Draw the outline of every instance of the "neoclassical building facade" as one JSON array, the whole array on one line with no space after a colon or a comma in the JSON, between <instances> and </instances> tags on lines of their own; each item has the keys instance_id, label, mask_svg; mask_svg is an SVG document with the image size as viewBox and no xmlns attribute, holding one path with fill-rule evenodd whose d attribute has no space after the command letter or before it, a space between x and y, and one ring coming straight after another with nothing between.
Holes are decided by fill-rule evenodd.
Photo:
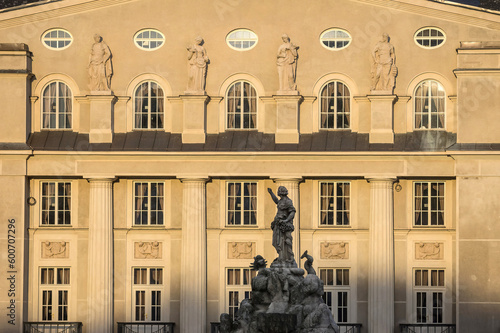
<instances>
[{"instance_id":1,"label":"neoclassical building facade","mask_svg":"<svg viewBox=\"0 0 500 333\"><path fill-rule=\"evenodd\" d=\"M250 279L257 274L248 267L258 253L271 262L276 257L271 228L276 208L267 191L285 185L296 208L293 251L298 264L305 249L314 257L314 268L324 284L324 299L343 332L497 332L500 328L500 229L498 221L500 210L500 13L443 1L406 0L266 1L50 0L0 11L0 214L1 222L0 323L1 332L63 332L74 328L83 332L211 332L221 313L236 315L240 301L251 296Z\"/></svg>"}]
</instances>

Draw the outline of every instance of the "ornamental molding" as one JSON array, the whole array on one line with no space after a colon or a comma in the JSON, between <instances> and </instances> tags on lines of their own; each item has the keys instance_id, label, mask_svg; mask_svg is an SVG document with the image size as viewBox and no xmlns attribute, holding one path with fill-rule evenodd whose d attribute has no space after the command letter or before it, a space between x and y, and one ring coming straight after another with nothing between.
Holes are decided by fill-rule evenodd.
<instances>
[{"instance_id":1,"label":"ornamental molding","mask_svg":"<svg viewBox=\"0 0 500 333\"><path fill-rule=\"evenodd\" d=\"M134 242L134 259L162 259L162 251L163 247L162 242L154 241L150 241L146 242Z\"/></svg>"},{"instance_id":2,"label":"ornamental molding","mask_svg":"<svg viewBox=\"0 0 500 333\"><path fill-rule=\"evenodd\" d=\"M69 242L63 241L56 242L52 241L41 241L41 258L46 259L54 259L69 258Z\"/></svg>"},{"instance_id":3,"label":"ornamental molding","mask_svg":"<svg viewBox=\"0 0 500 333\"><path fill-rule=\"evenodd\" d=\"M415 260L444 260L444 244L439 242L416 242L415 245Z\"/></svg>"},{"instance_id":4,"label":"ornamental molding","mask_svg":"<svg viewBox=\"0 0 500 333\"><path fill-rule=\"evenodd\" d=\"M252 259L255 255L255 249L256 247L254 242L228 242L227 246L228 250L227 258L230 259Z\"/></svg>"}]
</instances>

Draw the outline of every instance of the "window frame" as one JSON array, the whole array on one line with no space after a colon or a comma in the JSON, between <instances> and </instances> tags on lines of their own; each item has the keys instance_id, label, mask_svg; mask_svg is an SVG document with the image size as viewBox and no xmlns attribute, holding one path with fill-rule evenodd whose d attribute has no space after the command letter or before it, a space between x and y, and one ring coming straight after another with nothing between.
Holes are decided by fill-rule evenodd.
<instances>
[{"instance_id":1,"label":"window frame","mask_svg":"<svg viewBox=\"0 0 500 333\"><path fill-rule=\"evenodd\" d=\"M41 94L41 113L40 121L41 125L40 129L43 131L47 130L49 131L53 130L62 131L69 131L73 130L74 114L74 95L69 85L65 82L61 80L52 80L46 84L42 89ZM49 111L45 111L45 92L52 84L56 84L55 95L53 98L50 94L48 98L50 99L54 98L56 102L55 111L55 115L56 123L55 127L50 127L50 118L49 121L49 127L45 127L44 122L44 115L46 114L50 116L51 112ZM60 109L60 102L61 98L59 90L59 84L64 85L69 92L70 96L69 97L65 96L64 99L70 99L70 112L64 112L66 115L66 117L70 116L70 121L69 127L60 127L60 119L61 114Z\"/></svg>"},{"instance_id":2,"label":"window frame","mask_svg":"<svg viewBox=\"0 0 500 333\"><path fill-rule=\"evenodd\" d=\"M258 106L259 96L255 87L250 81L246 80L236 80L231 83L226 90L224 107L225 109L225 129L231 131L256 131L258 127L258 116L259 118ZM239 97L240 104L240 112L234 112L234 116L235 118L234 122L236 125L236 117L239 116L240 118L240 127L229 127L229 116L230 118L229 108L230 98L238 99L235 97ZM254 98L255 108L255 112L245 112L241 107L245 105L245 99L249 100L250 98ZM254 127L243 128L244 124L243 116L248 113L250 121L253 115L255 115L254 123ZM241 90L240 96L230 97L229 94L230 90L238 83L243 86ZM255 96L251 96L247 97L244 96L244 87L245 83L249 85L255 94ZM246 104L249 104L248 100Z\"/></svg>"},{"instance_id":3,"label":"window frame","mask_svg":"<svg viewBox=\"0 0 500 333\"><path fill-rule=\"evenodd\" d=\"M133 38L133 42L135 46L139 49L143 51L149 51L147 52L155 51L161 48L165 43L166 39L164 34L160 31L156 29L152 28L146 28L138 31L134 34ZM157 42L161 41L160 45L154 48L146 48L138 44L138 40L148 41L148 43L152 42ZM155 32L161 36L161 38L153 38L151 37L147 38L141 37L137 37L141 34L147 32L149 32L151 36L151 32Z\"/></svg>"},{"instance_id":4,"label":"window frame","mask_svg":"<svg viewBox=\"0 0 500 333\"><path fill-rule=\"evenodd\" d=\"M38 311L40 321L47 322L61 321L66 322L70 321L71 316L70 312L71 280L71 268L66 266L40 266L38 270L38 282L37 280L39 294ZM51 319L44 319L44 309L46 305L44 305L44 292L51 292L51 304L49 305L51 310ZM53 283L42 283L43 269L49 270L51 269L54 271L53 276ZM68 270L68 283L58 283L58 276L57 272L60 270ZM59 292L66 292L66 304L60 304L59 296ZM66 318L60 319L60 307L66 308ZM54 314L56 314L56 319L54 319Z\"/></svg>"},{"instance_id":5,"label":"window frame","mask_svg":"<svg viewBox=\"0 0 500 333\"><path fill-rule=\"evenodd\" d=\"M413 39L416 45L422 48L427 50L432 49L436 49L442 46L446 43L447 39L446 33L441 29L437 27L427 26L425 27L419 28L414 34ZM432 37L435 37L434 40L441 40L442 42L434 46L426 46L421 44L416 40L429 40L429 45L433 39ZM431 36L431 31L434 30L439 32L443 35L442 38L437 38L440 36ZM429 30L429 36L417 36L419 33L425 31L425 30Z\"/></svg>"},{"instance_id":6,"label":"window frame","mask_svg":"<svg viewBox=\"0 0 500 333\"><path fill-rule=\"evenodd\" d=\"M251 227L258 227L258 200L259 194L258 192L259 188L258 181L238 180L226 180L225 183L225 227L245 227L243 228ZM255 209L245 210L245 205L244 200L245 196L243 187L240 191L240 205L241 209L239 210L240 216L240 224L230 224L229 214L230 212L229 198L230 200L229 191L229 185L237 183L241 186L245 184L255 184L255 195L250 195L246 197L250 198L255 197ZM244 222L245 212L250 212L250 217L252 212L254 213L254 217L255 223L249 223L245 224ZM237 212L236 208L233 212ZM251 222L251 216L249 221ZM234 196L235 198L238 196ZM250 201L251 204L251 198ZM236 206L236 200L235 203Z\"/></svg>"},{"instance_id":7,"label":"window frame","mask_svg":"<svg viewBox=\"0 0 500 333\"><path fill-rule=\"evenodd\" d=\"M446 113L447 107L447 94L446 90L443 85L439 81L435 79L429 78L420 81L415 87L412 95L413 101L412 106L413 112L412 116L413 130L435 130L442 131L446 130L447 126L447 117ZM418 112L420 115L421 113L423 118L425 114L428 118L428 124L430 124L430 128L422 127L417 127L416 121L417 115L417 108L416 103L419 98L416 94L418 89L426 83L428 84L427 91L428 89L427 104L428 112ZM430 107L433 99L438 99L442 98L443 104L443 111L437 111L436 114L438 122L436 123L439 125L439 117L442 113L443 117L442 122L444 126L440 127L432 127L432 108ZM440 87L444 93L444 96L435 96L435 97L431 94L432 88L432 83L436 83L438 87L438 92ZM425 108L422 102L422 109Z\"/></svg>"},{"instance_id":8,"label":"window frame","mask_svg":"<svg viewBox=\"0 0 500 333\"><path fill-rule=\"evenodd\" d=\"M347 180L322 180L318 182L318 226L321 228L340 228L348 228L352 227L352 213L351 209L352 197L352 182ZM327 217L330 210L328 209L326 210L322 209L322 184L333 184L335 191L334 195L332 198L334 205L333 212L333 220L334 224L322 224L322 212L325 211L327 212ZM349 186L348 206L347 210L340 210L348 213L348 224L337 224L337 216L338 212L337 207L337 202L338 198L336 189L338 184L344 184ZM347 196L341 196L345 199Z\"/></svg>"},{"instance_id":9,"label":"window frame","mask_svg":"<svg viewBox=\"0 0 500 333\"><path fill-rule=\"evenodd\" d=\"M226 36L225 40L227 45L232 49L241 52L248 51L254 48L255 48L258 43L258 36L256 33L249 29L243 28L238 28L240 29L235 29L229 32ZM249 33L254 35L255 37L256 38L244 39L230 38L231 35L236 33L238 32L249 32ZM242 46L242 47L238 47L231 45L230 41L241 42ZM243 43L248 41L250 44L253 40L254 44L247 47L243 47L243 44Z\"/></svg>"},{"instance_id":10,"label":"window frame","mask_svg":"<svg viewBox=\"0 0 500 333\"><path fill-rule=\"evenodd\" d=\"M412 182L412 228L445 228L447 224L446 222L447 210L447 206L446 202L447 198L446 181L442 180L416 180ZM427 224L416 224L416 198L417 200L416 191L416 184L427 184L429 187L427 198L428 209L427 210ZM437 201L438 206L437 213L442 212L442 224L438 224L432 225L432 220L431 213L433 212L432 207L432 198L430 191L432 184L443 184L443 195L435 197ZM443 206L442 209L439 209L439 198L442 197L442 202ZM437 217L437 222L439 222L439 214Z\"/></svg>"},{"instance_id":11,"label":"window frame","mask_svg":"<svg viewBox=\"0 0 500 333\"><path fill-rule=\"evenodd\" d=\"M164 314L167 306L165 297L166 275L165 267L161 266L131 266L131 316L132 322L145 323L150 322L152 323L165 321ZM146 270L146 275L147 283L135 283L135 269ZM161 270L161 283L151 283L152 279L152 270ZM144 296L143 300L145 304L137 304L137 292L143 292ZM143 318L145 319L137 319L138 311L137 305L144 307ZM157 293L160 292L160 296L157 300L157 303L159 299L159 304L153 304L153 293ZM153 321L153 308L157 308L156 316L160 316Z\"/></svg>"},{"instance_id":12,"label":"window frame","mask_svg":"<svg viewBox=\"0 0 500 333\"><path fill-rule=\"evenodd\" d=\"M162 180L136 180L132 182L132 227L165 227L166 221L166 186L166 182ZM151 224L151 186L152 183L159 185L160 183L163 187L163 196L162 194L163 201L163 205L162 209L157 209L153 212L162 212L162 224ZM135 184L148 184L147 204L147 213L146 211L147 219L147 224L136 224L137 219L136 215L137 211L136 207L136 203L138 199L136 196L136 188ZM153 197L161 198L157 195ZM141 202L141 206L145 203ZM141 208L140 212L144 211ZM146 197L141 195L140 197Z\"/></svg>"},{"instance_id":13,"label":"window frame","mask_svg":"<svg viewBox=\"0 0 500 333\"><path fill-rule=\"evenodd\" d=\"M446 314L446 269L441 267L414 267L412 270L412 296L413 298L411 307L412 311L412 317L415 318L415 323L422 324L437 324L445 322ZM416 279L417 271L427 272L427 285L421 285L417 286ZM441 305L434 308L433 299L434 294L441 294ZM438 286L432 286L432 271L437 271ZM441 308L441 320L435 321L433 310ZM419 306L418 302L419 298L419 294L425 294L425 298L426 302L425 306ZM419 308L424 309L426 314L424 322L419 319L418 311ZM439 272L443 271L443 284L439 286ZM429 317L433 318L429 321Z\"/></svg>"},{"instance_id":14,"label":"window frame","mask_svg":"<svg viewBox=\"0 0 500 333\"><path fill-rule=\"evenodd\" d=\"M322 298L332 313L337 323L349 323L352 319L352 300L351 267L322 267L318 269L320 279L324 282L324 292ZM324 281L321 279L323 271L329 271L333 271L333 280L334 284L327 284L328 281ZM343 282L345 278L344 271L347 271L348 279L348 284L338 284L338 271L342 271L341 272ZM347 304L339 305L339 293L346 293L345 300ZM331 293L330 303L325 297L327 293ZM340 318L339 309L345 309L341 316L346 318Z\"/></svg>"},{"instance_id":15,"label":"window frame","mask_svg":"<svg viewBox=\"0 0 500 333\"><path fill-rule=\"evenodd\" d=\"M39 227L71 227L73 224L73 219L74 215L72 212L72 208L74 203L73 192L73 183L70 181L57 181L45 180L39 182L40 213L39 218ZM54 203L55 207L54 212L54 217L55 219L53 224L49 223L43 223L44 209L44 199L43 188L44 184L54 184ZM58 223L58 216L61 211L58 206L59 204L59 200L67 197L71 198L70 199L69 209L63 209L62 212L69 212L69 217L70 223ZM69 184L70 190L69 196L65 195L59 196L59 184ZM49 215L48 219L50 219L50 210L47 210ZM64 220L66 220L66 216L64 216Z\"/></svg>"},{"instance_id":16,"label":"window frame","mask_svg":"<svg viewBox=\"0 0 500 333\"><path fill-rule=\"evenodd\" d=\"M74 38L72 34L67 30L62 28L52 28L43 32L40 38L41 42L47 49L55 51L60 51L64 50L68 48L73 44ZM70 36L69 41L67 45L60 48L58 47L53 47L49 46L46 42L46 40L59 42L60 41L66 41L69 39L63 37L59 39L61 37L47 37L46 35L52 33L50 32L57 31L59 36L59 32L61 31L68 34Z\"/></svg>"},{"instance_id":17,"label":"window frame","mask_svg":"<svg viewBox=\"0 0 500 333\"><path fill-rule=\"evenodd\" d=\"M351 34L346 30L341 28L335 27L322 31L320 35L319 40L320 44L326 49L330 51L339 51L345 49L351 45L353 39ZM347 33L346 34L350 37L348 38L340 38L336 37L327 39L323 36L331 31ZM324 44L325 41L331 41L335 43L339 42L343 42L347 41L347 44L341 47L337 48L336 46L334 47L330 47Z\"/></svg>"},{"instance_id":18,"label":"window frame","mask_svg":"<svg viewBox=\"0 0 500 333\"><path fill-rule=\"evenodd\" d=\"M352 96L351 91L349 87L344 81L340 80L330 80L323 84L319 91L318 101L319 115L318 119L319 121L319 131L328 130L351 130L352 118ZM344 92L346 88L349 94L348 101L349 99L349 103L348 112L340 112L349 118L349 122L348 127L338 127L337 117L339 116L338 107L338 99L348 99L344 97L339 97L338 92L338 85L340 82L344 87ZM334 124L332 128L328 127L323 127L322 120L323 115L329 116L331 112L323 112L322 103L325 98L329 100L333 99L334 103L334 110L333 114ZM322 94L325 89L328 89L329 84L334 84L334 89L335 95L333 98L330 96L323 97ZM330 106L329 102L327 106Z\"/></svg>"},{"instance_id":19,"label":"window frame","mask_svg":"<svg viewBox=\"0 0 500 333\"><path fill-rule=\"evenodd\" d=\"M224 271L225 272L224 287L225 285L224 293L225 307L224 305L225 312L229 314L233 318L237 313L240 304L243 299L247 298L251 298L251 293L252 289L251 285L251 281L253 277L257 276L258 271L252 269L247 267L226 267ZM229 284L229 272L230 270L234 271L239 270L239 280L242 283L236 284ZM247 284L244 283L245 271L249 272ZM236 300L233 299L236 294ZM234 303L236 301L236 306Z\"/></svg>"},{"instance_id":20,"label":"window frame","mask_svg":"<svg viewBox=\"0 0 500 333\"><path fill-rule=\"evenodd\" d=\"M138 83L135 87L133 91L132 110L133 131L165 131L165 114L166 98L165 91L161 85L157 81L153 80L145 80ZM142 85L147 83L148 86L147 91L148 94L147 97L147 128L138 127L136 118L142 116L142 112L137 112L137 93L139 89L141 89ZM152 87L152 83L156 84L161 91L163 95L162 97L155 98L157 101L157 110L159 109L160 101L163 106L163 112L152 112L151 109L152 93L151 95ZM152 120L151 118L153 113L157 115L157 117L162 119L162 127L152 127Z\"/></svg>"}]
</instances>

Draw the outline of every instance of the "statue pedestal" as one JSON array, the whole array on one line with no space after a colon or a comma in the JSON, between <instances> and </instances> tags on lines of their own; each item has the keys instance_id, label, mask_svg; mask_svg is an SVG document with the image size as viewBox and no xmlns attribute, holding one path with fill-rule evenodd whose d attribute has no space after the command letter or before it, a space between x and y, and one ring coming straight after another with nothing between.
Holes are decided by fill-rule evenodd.
<instances>
[{"instance_id":1,"label":"statue pedestal","mask_svg":"<svg viewBox=\"0 0 500 333\"><path fill-rule=\"evenodd\" d=\"M111 91L91 91L91 95L87 95L90 105L90 122L89 143L108 143L112 142L113 130L112 126L113 120L113 103L115 102L116 98Z\"/></svg>"},{"instance_id":2,"label":"statue pedestal","mask_svg":"<svg viewBox=\"0 0 500 333\"><path fill-rule=\"evenodd\" d=\"M258 329L262 332L271 333L293 333L297 332L297 315L293 314L277 313L259 313L257 316L257 325Z\"/></svg>"},{"instance_id":3,"label":"statue pedestal","mask_svg":"<svg viewBox=\"0 0 500 333\"><path fill-rule=\"evenodd\" d=\"M183 103L183 122L182 143L205 143L206 133L205 134L206 112L206 104L208 100L208 96L204 95L193 95L189 94L180 96Z\"/></svg>"},{"instance_id":4,"label":"statue pedestal","mask_svg":"<svg viewBox=\"0 0 500 333\"><path fill-rule=\"evenodd\" d=\"M385 143L394 144L393 118L393 105L397 96L389 93L392 93L388 91L386 92L378 91L371 95L367 96L371 104L371 126L369 136L369 143Z\"/></svg>"},{"instance_id":5,"label":"statue pedestal","mask_svg":"<svg viewBox=\"0 0 500 333\"><path fill-rule=\"evenodd\" d=\"M279 95L273 96L277 103L276 126L275 142L278 144L280 143L297 144L299 141L299 106L303 98L299 95L297 91L278 91Z\"/></svg>"}]
</instances>

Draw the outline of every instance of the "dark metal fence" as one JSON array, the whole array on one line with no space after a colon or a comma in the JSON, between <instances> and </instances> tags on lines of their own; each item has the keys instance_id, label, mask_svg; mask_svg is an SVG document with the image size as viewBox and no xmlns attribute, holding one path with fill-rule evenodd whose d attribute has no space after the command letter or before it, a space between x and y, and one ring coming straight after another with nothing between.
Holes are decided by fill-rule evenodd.
<instances>
[{"instance_id":1,"label":"dark metal fence","mask_svg":"<svg viewBox=\"0 0 500 333\"><path fill-rule=\"evenodd\" d=\"M338 325L340 329L339 333L361 333L361 330L362 324L356 323L338 323ZM213 333L220 333L220 323L218 322L211 322L211 328L210 332Z\"/></svg>"},{"instance_id":2,"label":"dark metal fence","mask_svg":"<svg viewBox=\"0 0 500 333\"><path fill-rule=\"evenodd\" d=\"M83 326L81 322L24 322L23 332L26 333L82 333L82 326Z\"/></svg>"},{"instance_id":3,"label":"dark metal fence","mask_svg":"<svg viewBox=\"0 0 500 333\"><path fill-rule=\"evenodd\" d=\"M456 324L400 324L400 332L403 333L456 333Z\"/></svg>"},{"instance_id":4,"label":"dark metal fence","mask_svg":"<svg viewBox=\"0 0 500 333\"><path fill-rule=\"evenodd\" d=\"M174 327L175 323L167 322L118 322L118 333L174 333Z\"/></svg>"}]
</instances>

